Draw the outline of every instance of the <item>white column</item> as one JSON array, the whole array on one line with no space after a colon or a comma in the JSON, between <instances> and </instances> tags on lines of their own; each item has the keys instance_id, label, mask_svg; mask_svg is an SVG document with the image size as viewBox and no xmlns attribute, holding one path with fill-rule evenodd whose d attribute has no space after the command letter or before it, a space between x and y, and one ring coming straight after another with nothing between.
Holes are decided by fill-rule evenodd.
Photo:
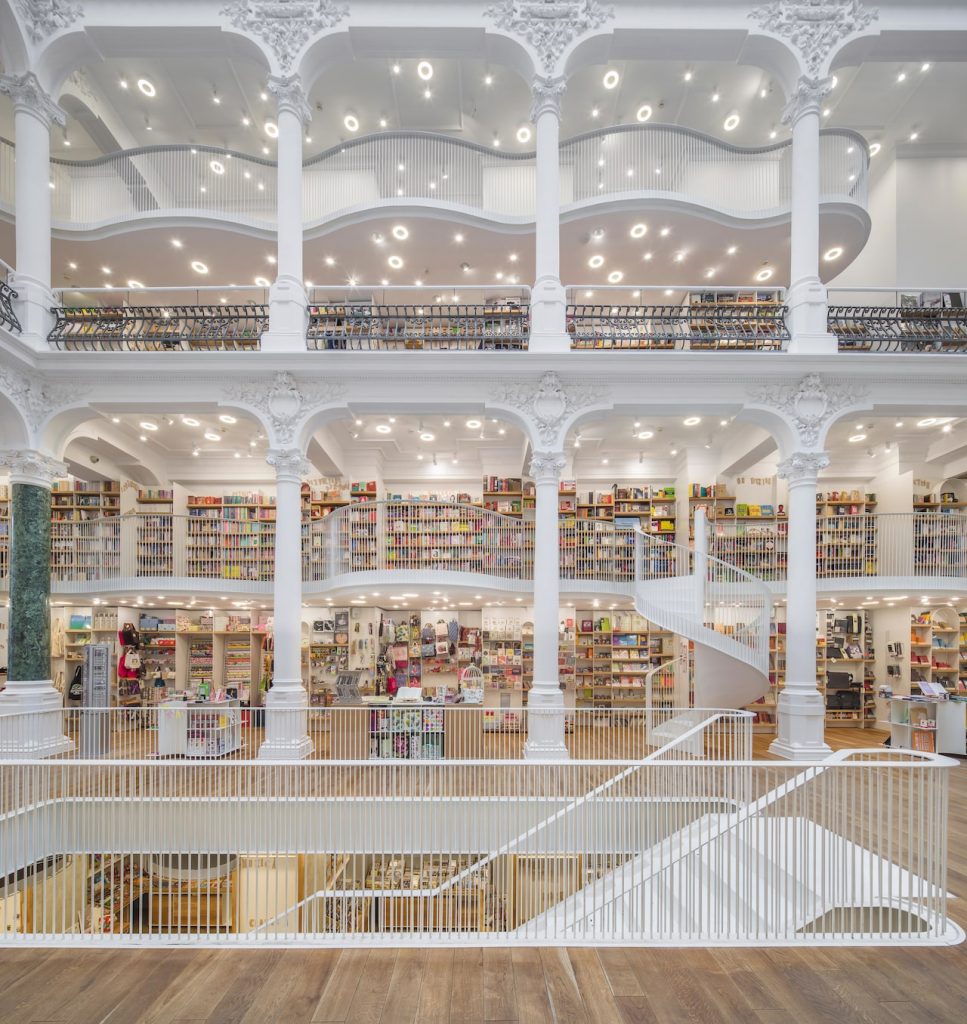
<instances>
[{"instance_id":1,"label":"white column","mask_svg":"<svg viewBox=\"0 0 967 1024\"><path fill-rule=\"evenodd\" d=\"M791 269L788 301L791 339L790 350L817 354L837 351L836 338L827 331L827 292L819 273L820 123L822 101L832 88L832 78L818 79L802 77L783 113L783 123L792 125L791 226Z\"/></svg>"},{"instance_id":2,"label":"white column","mask_svg":"<svg viewBox=\"0 0 967 1024\"><path fill-rule=\"evenodd\" d=\"M266 696L265 737L258 756L267 759L299 759L307 757L313 749L308 733L308 697L302 678L301 639L302 586L301 519L301 482L309 470L302 453L299 449L271 449L265 460L275 468L277 485L274 599L274 668L271 688Z\"/></svg>"},{"instance_id":3,"label":"white column","mask_svg":"<svg viewBox=\"0 0 967 1024\"><path fill-rule=\"evenodd\" d=\"M532 82L533 102L531 118L535 125L536 147L535 192L536 247L535 258L535 280L531 300L531 349L538 351L561 351L569 349L569 342L566 330L566 296L560 278L560 101L565 88L564 78L538 78Z\"/></svg>"},{"instance_id":4,"label":"white column","mask_svg":"<svg viewBox=\"0 0 967 1024\"><path fill-rule=\"evenodd\" d=\"M51 200L50 177L50 129L53 124L64 125L67 117L41 86L36 76L30 72L20 76L0 75L0 93L9 96L14 103L16 218L16 272L10 284L18 292L17 311L22 328L22 337L36 347L46 348L46 340L54 321L49 308L56 303L51 291Z\"/></svg>"},{"instance_id":5,"label":"white column","mask_svg":"<svg viewBox=\"0 0 967 1024\"><path fill-rule=\"evenodd\" d=\"M525 757L539 760L566 759L568 755L564 740L564 699L559 684L558 655L560 606L558 497L560 477L566 463L564 452L533 452L529 472L535 481L534 595L534 683L528 695L528 708L535 712L528 714L528 738L525 748Z\"/></svg>"},{"instance_id":6,"label":"white column","mask_svg":"<svg viewBox=\"0 0 967 1024\"><path fill-rule=\"evenodd\" d=\"M267 86L277 99L277 278L270 291L270 313L269 332L263 340L263 348L276 351L305 351L308 317L303 268L303 133L312 116L299 75L282 78L272 76Z\"/></svg>"},{"instance_id":7,"label":"white column","mask_svg":"<svg viewBox=\"0 0 967 1024\"><path fill-rule=\"evenodd\" d=\"M823 452L796 452L778 466L779 475L788 480L788 551L786 624L786 684L778 699L778 737L770 746L771 753L790 759L812 759L826 757L831 751L824 741L825 715L824 699L816 685L816 494L818 472L828 465L829 459Z\"/></svg>"}]
</instances>

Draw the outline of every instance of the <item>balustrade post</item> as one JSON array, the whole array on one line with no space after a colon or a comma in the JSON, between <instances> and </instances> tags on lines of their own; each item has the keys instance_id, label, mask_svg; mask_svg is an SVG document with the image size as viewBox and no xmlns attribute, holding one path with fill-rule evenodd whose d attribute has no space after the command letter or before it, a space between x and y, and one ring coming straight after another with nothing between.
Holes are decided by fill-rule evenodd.
<instances>
[{"instance_id":1,"label":"balustrade post","mask_svg":"<svg viewBox=\"0 0 967 1024\"><path fill-rule=\"evenodd\" d=\"M535 524L533 569L534 581L534 680L528 695L528 737L525 747L525 757L538 760L566 759L568 754L564 741L564 698L559 683L558 651L560 607L558 494L561 473L567 463L564 453L534 451L530 465L530 473L535 483Z\"/></svg>"},{"instance_id":2,"label":"balustrade post","mask_svg":"<svg viewBox=\"0 0 967 1024\"><path fill-rule=\"evenodd\" d=\"M788 543L786 653L786 684L778 698L778 737L770 746L771 752L785 758L797 760L823 758L832 752L824 740L825 718L825 700L816 685L816 493L818 472L828 465L829 458L823 452L795 452L779 465L777 473L788 481Z\"/></svg>"},{"instance_id":3,"label":"balustrade post","mask_svg":"<svg viewBox=\"0 0 967 1024\"><path fill-rule=\"evenodd\" d=\"M48 335L55 322L50 308L57 303L51 291L51 200L50 177L50 130L53 123L62 126L66 123L66 115L47 93L31 71L21 75L0 75L0 94L9 96L14 103L16 219L16 269L9 282L19 296L16 305L23 338L36 348L46 349Z\"/></svg>"},{"instance_id":4,"label":"balustrade post","mask_svg":"<svg viewBox=\"0 0 967 1024\"><path fill-rule=\"evenodd\" d=\"M303 269L303 130L311 119L311 112L299 75L285 77L271 77L267 87L277 98L277 277L270 291L269 331L262 341L263 349L273 351L305 351L308 322L308 309Z\"/></svg>"},{"instance_id":5,"label":"balustrade post","mask_svg":"<svg viewBox=\"0 0 967 1024\"><path fill-rule=\"evenodd\" d=\"M531 116L535 126L536 150L535 183L535 281L531 298L530 333L530 349L538 351L564 351L570 348L566 328L566 295L560 279L560 101L565 88L565 79L538 77L532 83L533 102Z\"/></svg>"},{"instance_id":6,"label":"balustrade post","mask_svg":"<svg viewBox=\"0 0 967 1024\"><path fill-rule=\"evenodd\" d=\"M820 123L822 101L832 88L832 78L816 79L803 76L800 80L782 115L783 124L792 125L791 238L791 268L788 301L789 312L790 350L815 354L837 352L837 340L827 329L828 296L819 274Z\"/></svg>"},{"instance_id":7,"label":"balustrade post","mask_svg":"<svg viewBox=\"0 0 967 1024\"><path fill-rule=\"evenodd\" d=\"M50 649L51 523L51 489L54 478L67 472L64 464L36 450L0 451L0 464L10 468L11 504L8 682L0 697L0 735L5 749L18 748L25 756L45 757L71 750L74 744L63 735L63 695L56 690L51 679ZM25 714L4 723L4 712Z\"/></svg>"},{"instance_id":8,"label":"balustrade post","mask_svg":"<svg viewBox=\"0 0 967 1024\"><path fill-rule=\"evenodd\" d=\"M301 632L302 595L301 574L301 483L309 468L299 449L271 449L265 460L275 468L277 485L274 597L274 664L271 688L266 695L265 736L259 751L259 758L292 760L306 758L313 751L308 732L308 696L302 677Z\"/></svg>"}]
</instances>

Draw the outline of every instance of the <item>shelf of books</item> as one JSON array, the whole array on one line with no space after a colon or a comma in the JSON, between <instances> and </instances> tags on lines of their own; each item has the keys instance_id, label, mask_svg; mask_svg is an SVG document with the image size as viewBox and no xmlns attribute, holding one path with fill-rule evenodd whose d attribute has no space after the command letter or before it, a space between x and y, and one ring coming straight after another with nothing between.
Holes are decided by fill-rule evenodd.
<instances>
[{"instance_id":1,"label":"shelf of books","mask_svg":"<svg viewBox=\"0 0 967 1024\"><path fill-rule=\"evenodd\" d=\"M214 646L211 634L207 636L193 636L189 639L188 660L188 689L195 693L211 693L214 676Z\"/></svg>"},{"instance_id":2,"label":"shelf of books","mask_svg":"<svg viewBox=\"0 0 967 1024\"><path fill-rule=\"evenodd\" d=\"M494 476L483 477L483 507L507 516L522 517L524 508L524 480L520 478L505 478ZM535 501L535 491L529 487L528 498Z\"/></svg>"},{"instance_id":3,"label":"shelf of books","mask_svg":"<svg viewBox=\"0 0 967 1024\"><path fill-rule=\"evenodd\" d=\"M310 626L309 643L309 697L311 705L320 706L327 702L327 694L333 692L336 676L349 669L350 642L349 625L349 610L327 608L325 612L325 617L313 620Z\"/></svg>"},{"instance_id":4,"label":"shelf of books","mask_svg":"<svg viewBox=\"0 0 967 1024\"><path fill-rule=\"evenodd\" d=\"M104 573L116 572L120 565L120 541L117 531L103 525L103 520L116 517L120 510L120 481L84 481L70 478L53 481L51 497L51 569L55 580L79 581L100 579Z\"/></svg>"},{"instance_id":5,"label":"shelf of books","mask_svg":"<svg viewBox=\"0 0 967 1024\"><path fill-rule=\"evenodd\" d=\"M961 692L962 664L967 668L967 660L963 656L967 651L963 634L964 616L952 608L942 607L932 610L918 610L911 614L910 657L911 688L914 693L919 682L937 683L950 693Z\"/></svg>"},{"instance_id":6,"label":"shelf of books","mask_svg":"<svg viewBox=\"0 0 967 1024\"><path fill-rule=\"evenodd\" d=\"M838 608L817 611L817 687L824 693L827 727L846 727L861 728L874 726L876 715L874 687L875 677L873 666L875 658L872 621L868 612L863 609Z\"/></svg>"},{"instance_id":7,"label":"shelf of books","mask_svg":"<svg viewBox=\"0 0 967 1024\"><path fill-rule=\"evenodd\" d=\"M237 580L258 581L271 580L274 571L276 499L254 492L247 494L233 494L222 496L189 496L187 501L188 521L186 544L186 570L189 577L208 577Z\"/></svg>"},{"instance_id":8,"label":"shelf of books","mask_svg":"<svg viewBox=\"0 0 967 1024\"><path fill-rule=\"evenodd\" d=\"M817 573L824 577L877 575L877 542L876 521L867 514L876 511L876 496L855 490L850 492L836 491L817 495L816 511L819 519L816 542L817 562Z\"/></svg>"},{"instance_id":9,"label":"shelf of books","mask_svg":"<svg viewBox=\"0 0 967 1024\"><path fill-rule=\"evenodd\" d=\"M716 522L712 524L713 545L711 551L718 558L763 580L781 580L786 578L788 525L785 520L760 524L749 522Z\"/></svg>"},{"instance_id":10,"label":"shelf of books","mask_svg":"<svg viewBox=\"0 0 967 1024\"><path fill-rule=\"evenodd\" d=\"M967 570L967 548L961 528L948 529L948 522L936 517L946 515L963 515L967 504L958 500L954 492L943 492L938 502L935 495L914 495L914 512L926 513L921 517L914 517L913 534L914 562L914 573L923 576L963 576Z\"/></svg>"}]
</instances>

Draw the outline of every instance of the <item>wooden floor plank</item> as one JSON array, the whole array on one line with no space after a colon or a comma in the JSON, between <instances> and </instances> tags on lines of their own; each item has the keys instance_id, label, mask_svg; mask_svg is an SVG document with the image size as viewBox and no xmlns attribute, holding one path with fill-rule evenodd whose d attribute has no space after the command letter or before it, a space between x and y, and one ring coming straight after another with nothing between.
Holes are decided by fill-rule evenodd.
<instances>
[{"instance_id":1,"label":"wooden floor plank","mask_svg":"<svg viewBox=\"0 0 967 1024\"><path fill-rule=\"evenodd\" d=\"M416 948L403 948L398 953L389 986L389 992L380 1017L380 1024L413 1024L417 1019L424 972L428 950Z\"/></svg>"},{"instance_id":2,"label":"wooden floor plank","mask_svg":"<svg viewBox=\"0 0 967 1024\"><path fill-rule=\"evenodd\" d=\"M314 1017L327 984L336 966L340 951L333 949L324 950L298 950L286 951L285 958L292 961L296 966L296 978L289 991L286 1006L287 1024L308 1024Z\"/></svg>"},{"instance_id":3,"label":"wooden floor plank","mask_svg":"<svg viewBox=\"0 0 967 1024\"><path fill-rule=\"evenodd\" d=\"M606 947L598 948L598 957L607 978L612 991L616 999L627 997L634 998L642 997L643 993L634 972L631 967L626 950L619 947Z\"/></svg>"},{"instance_id":4,"label":"wooden floor plank","mask_svg":"<svg viewBox=\"0 0 967 1024\"><path fill-rule=\"evenodd\" d=\"M484 1019L483 979L483 949L460 949L454 950L453 967L454 977L451 994L450 1019L454 1021L480 1022Z\"/></svg>"},{"instance_id":5,"label":"wooden floor plank","mask_svg":"<svg viewBox=\"0 0 967 1024\"><path fill-rule=\"evenodd\" d=\"M313 1024L319 1022L345 1022L363 971L369 951L365 949L352 948L340 950L339 958L323 992L312 1019Z\"/></svg>"},{"instance_id":6,"label":"wooden floor plank","mask_svg":"<svg viewBox=\"0 0 967 1024\"><path fill-rule=\"evenodd\" d=\"M518 1020L516 990L510 949L503 947L494 947L483 950L483 1020L490 1022L506 1022Z\"/></svg>"},{"instance_id":7,"label":"wooden floor plank","mask_svg":"<svg viewBox=\"0 0 967 1024\"><path fill-rule=\"evenodd\" d=\"M622 1024L622 1015L617 1005L607 976L594 948L586 947L569 948L567 953L577 988L592 1024Z\"/></svg>"},{"instance_id":8,"label":"wooden floor plank","mask_svg":"<svg viewBox=\"0 0 967 1024\"><path fill-rule=\"evenodd\" d=\"M424 967L423 980L420 993L417 1016L418 1024L448 1024L450 1017L450 1010L452 994L454 950L450 949L434 949L428 951Z\"/></svg>"},{"instance_id":9,"label":"wooden floor plank","mask_svg":"<svg viewBox=\"0 0 967 1024\"><path fill-rule=\"evenodd\" d=\"M511 950L511 961L513 966L517 1004L518 1020L523 1024L548 1024L553 1018L553 1012L548 992L539 950L531 947L522 947Z\"/></svg>"},{"instance_id":10,"label":"wooden floor plank","mask_svg":"<svg viewBox=\"0 0 967 1024\"><path fill-rule=\"evenodd\" d=\"M242 970L241 958L238 964L238 968L221 998L207 1017L208 1024L238 1024L253 1003L259 999L264 989L274 983L274 976L282 955L280 950L259 950L257 955L247 959Z\"/></svg>"},{"instance_id":11,"label":"wooden floor plank","mask_svg":"<svg viewBox=\"0 0 967 1024\"><path fill-rule=\"evenodd\" d=\"M540 955L545 977L545 981L552 1012L552 1020L569 1024L591 1021L573 973L567 949L558 947L545 947L540 949Z\"/></svg>"},{"instance_id":12,"label":"wooden floor plank","mask_svg":"<svg viewBox=\"0 0 967 1024\"><path fill-rule=\"evenodd\" d=\"M378 1024L388 997L395 967L399 953L398 949L379 948L371 950L367 959L346 1018L347 1024Z\"/></svg>"}]
</instances>

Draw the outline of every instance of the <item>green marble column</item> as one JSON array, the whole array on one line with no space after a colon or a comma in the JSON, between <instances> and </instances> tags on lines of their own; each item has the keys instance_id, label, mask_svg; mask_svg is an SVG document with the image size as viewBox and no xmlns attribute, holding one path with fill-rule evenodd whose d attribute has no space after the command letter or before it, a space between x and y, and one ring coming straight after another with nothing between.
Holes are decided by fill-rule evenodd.
<instances>
[{"instance_id":1,"label":"green marble column","mask_svg":"<svg viewBox=\"0 0 967 1024\"><path fill-rule=\"evenodd\" d=\"M50 523L51 491L46 487L14 482L11 491L10 592L8 675L9 681L38 681L51 679L50 654Z\"/></svg>"}]
</instances>

